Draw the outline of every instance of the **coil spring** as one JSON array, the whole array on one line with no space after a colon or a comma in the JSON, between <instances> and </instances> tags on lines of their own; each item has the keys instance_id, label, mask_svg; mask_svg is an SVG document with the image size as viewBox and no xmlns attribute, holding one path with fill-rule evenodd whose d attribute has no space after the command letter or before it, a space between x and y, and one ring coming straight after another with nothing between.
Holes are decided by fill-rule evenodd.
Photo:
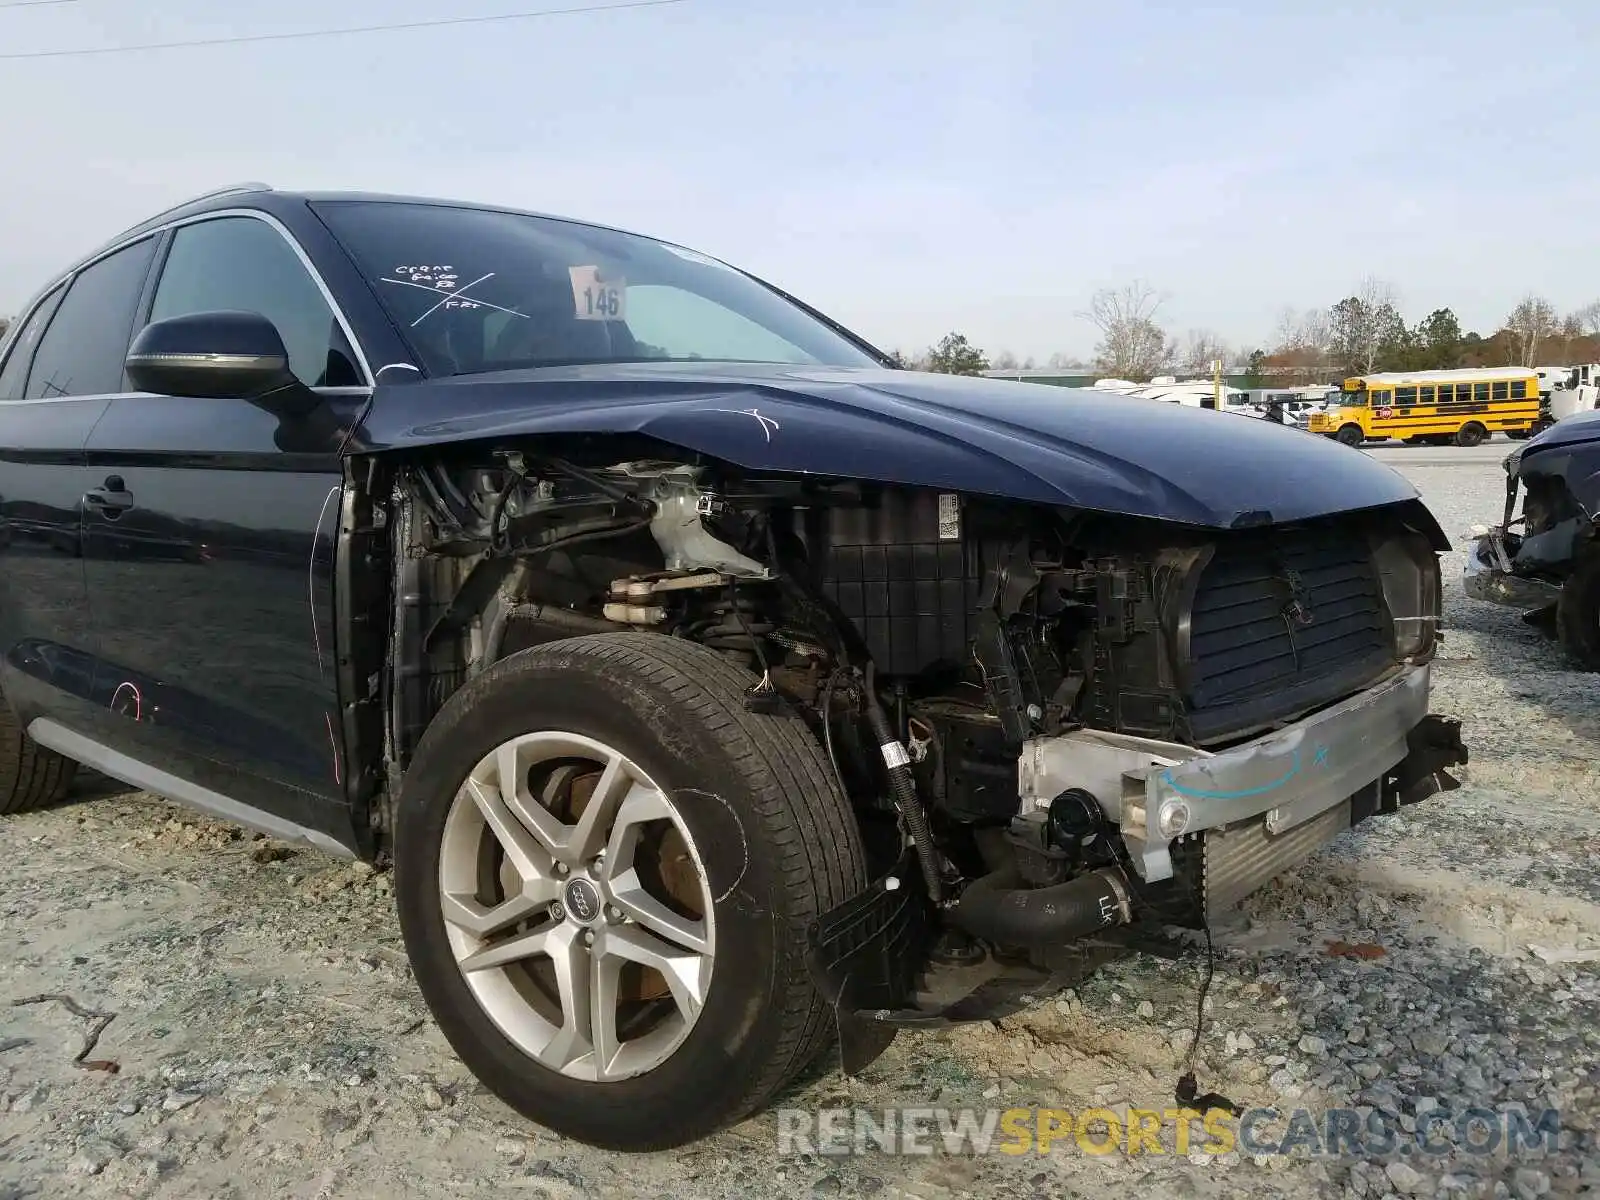
<instances>
[{"instance_id":1,"label":"coil spring","mask_svg":"<svg viewBox=\"0 0 1600 1200\"><path fill-rule=\"evenodd\" d=\"M746 596L730 597L724 594L708 606L710 616L692 625L689 632L695 640L752 670L756 668L759 655L758 641L774 632L775 625L762 617L757 600Z\"/></svg>"}]
</instances>

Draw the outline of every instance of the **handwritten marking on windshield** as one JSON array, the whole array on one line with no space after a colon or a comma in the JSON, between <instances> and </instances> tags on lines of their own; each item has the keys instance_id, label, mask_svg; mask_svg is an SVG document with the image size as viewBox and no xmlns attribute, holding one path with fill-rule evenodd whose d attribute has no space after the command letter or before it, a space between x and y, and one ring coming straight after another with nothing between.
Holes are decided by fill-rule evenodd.
<instances>
[{"instance_id":1,"label":"handwritten marking on windshield","mask_svg":"<svg viewBox=\"0 0 1600 1200\"><path fill-rule=\"evenodd\" d=\"M768 443L772 441L772 432L781 429L780 423L776 420L762 415L756 408L745 410L737 410L715 409L711 411L733 415L745 415L754 417L760 425Z\"/></svg>"},{"instance_id":2,"label":"handwritten marking on windshield","mask_svg":"<svg viewBox=\"0 0 1600 1200\"><path fill-rule=\"evenodd\" d=\"M439 279L430 284L382 276L380 281L401 286L413 287L435 294L443 293L441 299L410 324L413 329L440 308L486 308L524 319L530 319L527 314L494 304L478 297L467 297L466 292L494 277L495 273L491 272L462 287L456 287L453 279Z\"/></svg>"}]
</instances>

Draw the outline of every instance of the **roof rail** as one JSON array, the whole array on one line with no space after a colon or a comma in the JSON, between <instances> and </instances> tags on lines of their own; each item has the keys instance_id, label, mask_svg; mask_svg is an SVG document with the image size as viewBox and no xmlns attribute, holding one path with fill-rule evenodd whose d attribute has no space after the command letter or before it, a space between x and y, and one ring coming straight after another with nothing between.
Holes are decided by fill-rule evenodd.
<instances>
[{"instance_id":1,"label":"roof rail","mask_svg":"<svg viewBox=\"0 0 1600 1200\"><path fill-rule=\"evenodd\" d=\"M228 195L266 191L273 191L268 183L251 181L222 187L201 194L169 207L166 211L170 211L203 201Z\"/></svg>"},{"instance_id":2,"label":"roof rail","mask_svg":"<svg viewBox=\"0 0 1600 1200\"><path fill-rule=\"evenodd\" d=\"M204 201L230 195L253 193L273 190L270 185L260 182L246 182L217 188L168 206L139 224L143 225L158 220L176 211Z\"/></svg>"},{"instance_id":3,"label":"roof rail","mask_svg":"<svg viewBox=\"0 0 1600 1200\"><path fill-rule=\"evenodd\" d=\"M257 182L248 182L215 189L172 205L124 230L96 251L96 256L152 225L158 224L175 212L207 200L229 195L253 193L273 190L269 184Z\"/></svg>"}]
</instances>

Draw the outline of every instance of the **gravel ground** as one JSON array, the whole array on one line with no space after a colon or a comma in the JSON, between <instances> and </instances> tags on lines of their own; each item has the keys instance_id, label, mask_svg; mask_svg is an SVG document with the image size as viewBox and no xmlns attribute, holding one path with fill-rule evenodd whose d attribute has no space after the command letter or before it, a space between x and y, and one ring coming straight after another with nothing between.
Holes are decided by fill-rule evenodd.
<instances>
[{"instance_id":1,"label":"gravel ground","mask_svg":"<svg viewBox=\"0 0 1600 1200\"><path fill-rule=\"evenodd\" d=\"M1557 1107L1565 1130L1556 1149L1509 1156L1307 1156L1086 1154L1069 1141L1049 1155L777 1156L777 1116L769 1113L689 1150L635 1158L599 1153L529 1127L473 1083L424 1014L400 947L387 876L196 819L150 796L87 783L74 803L0 824L0 1200L37 1196L290 1197L451 1196L498 1192L532 1196L1101 1196L1124 1188L1171 1196L1571 1195L1600 1189L1594 1127L1600 1104L1600 820L1592 804L1600 771L1600 694L1595 679L1565 671L1555 650L1513 614L1463 599L1458 554L1447 556L1447 639L1436 677L1438 709L1463 715L1474 758L1462 790L1365 825L1259 895L1216 937L1217 960L1198 1066L1200 1085L1245 1104L1387 1112L1404 1130L1429 1111L1523 1104L1531 1115ZM861 1078L845 1082L827 1064L779 1100L783 1106L1170 1107L1205 960L1197 951L1176 961L1132 956L1012 1020L902 1038ZM1453 539L1498 513L1503 477L1492 459L1439 453L1401 459ZM74 1067L73 1058L94 1023L53 1001L16 1005L38 994L66 994L87 1010L115 1014L87 1059L114 1060L119 1072Z\"/></svg>"}]
</instances>

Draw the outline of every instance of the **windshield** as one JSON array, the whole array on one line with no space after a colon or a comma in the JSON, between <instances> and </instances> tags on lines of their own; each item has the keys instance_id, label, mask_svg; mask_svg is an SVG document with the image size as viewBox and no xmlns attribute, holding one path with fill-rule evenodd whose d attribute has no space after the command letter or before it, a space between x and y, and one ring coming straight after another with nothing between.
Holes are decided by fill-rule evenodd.
<instances>
[{"instance_id":1,"label":"windshield","mask_svg":"<svg viewBox=\"0 0 1600 1200\"><path fill-rule=\"evenodd\" d=\"M884 365L863 349L779 295L724 263L653 239L550 218L433 204L334 200L314 206L351 255L429 375L441 376L540 366L651 361L747 362L814 366L871 367Z\"/></svg>"}]
</instances>

